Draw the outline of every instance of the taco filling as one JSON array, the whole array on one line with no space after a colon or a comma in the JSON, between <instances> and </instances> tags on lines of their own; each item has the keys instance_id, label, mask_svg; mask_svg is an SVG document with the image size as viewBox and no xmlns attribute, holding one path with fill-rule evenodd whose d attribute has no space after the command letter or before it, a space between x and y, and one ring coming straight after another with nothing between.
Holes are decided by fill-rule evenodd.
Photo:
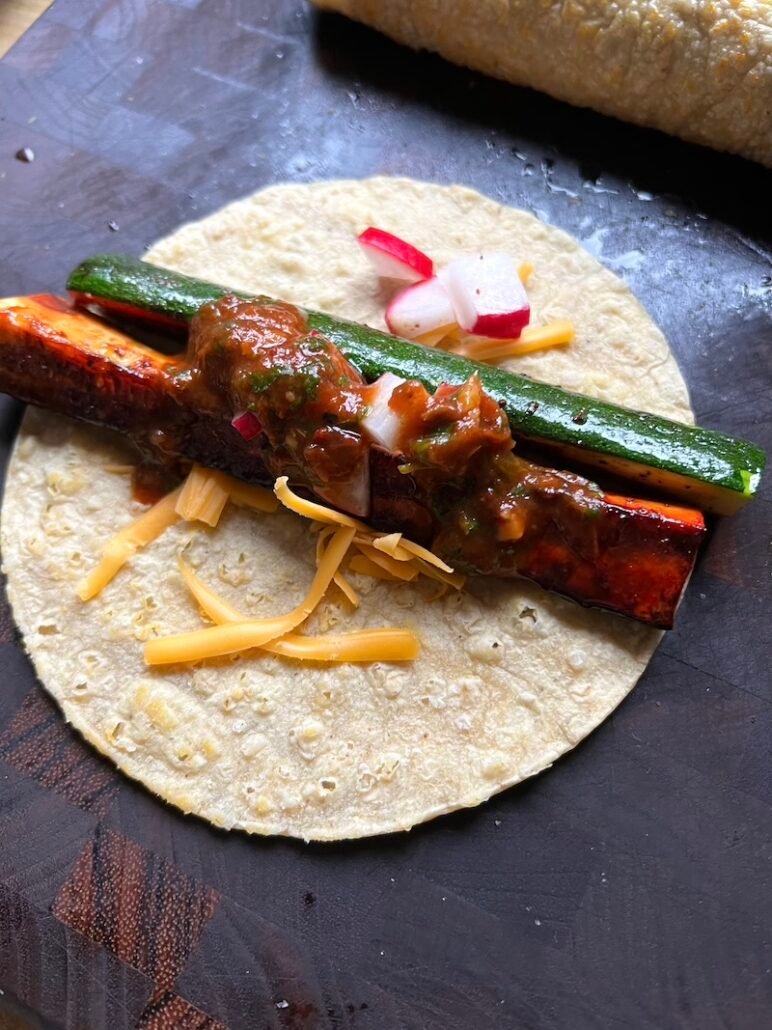
<instances>
[{"instance_id":1,"label":"taco filling","mask_svg":"<svg viewBox=\"0 0 772 1030\"><path fill-rule=\"evenodd\" d=\"M692 425L687 391L663 336L623 283L559 230L469 191L390 179L271 188L176 232L141 261L102 255L82 263L67 282L72 300L41 295L0 301L0 390L43 409L27 412L9 467L2 511L3 562L15 618L41 681L76 727L118 766L175 805L225 827L325 840L388 832L482 800L550 765L602 721L631 689L673 618L706 531L702 511L732 513L757 490L764 457L753 445ZM137 319L168 334L161 350L138 343Z\"/></svg>"}]
</instances>

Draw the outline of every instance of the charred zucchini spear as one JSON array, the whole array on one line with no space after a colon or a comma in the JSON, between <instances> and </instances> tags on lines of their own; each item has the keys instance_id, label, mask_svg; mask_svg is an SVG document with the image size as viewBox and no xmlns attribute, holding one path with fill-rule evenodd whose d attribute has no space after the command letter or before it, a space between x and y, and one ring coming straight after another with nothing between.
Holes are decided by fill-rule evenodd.
<instances>
[{"instance_id":1,"label":"charred zucchini spear","mask_svg":"<svg viewBox=\"0 0 772 1030\"><path fill-rule=\"evenodd\" d=\"M634 481L700 509L721 514L733 513L754 496L766 461L764 453L755 445L711 430L683 424L566 391L516 374L403 340L364 326L309 310L308 324L332 341L369 382L388 371L403 378L419 380L431 391L443 383L462 383L476 371L485 390L504 406L513 434L547 447L556 455L556 464L583 464ZM84 261L72 272L67 285L78 302L98 305L110 312L148 319L162 325L186 325L202 305L231 292L224 287L185 276L130 258L104 254Z\"/></svg>"},{"instance_id":2,"label":"charred zucchini spear","mask_svg":"<svg viewBox=\"0 0 772 1030\"><path fill-rule=\"evenodd\" d=\"M169 358L142 345L91 316L73 310L57 297L41 296L0 301L0 389L24 401L123 432L147 450L189 458L259 483L270 479L257 451L233 429L226 414L194 410L177 388L177 373L186 367L183 359ZM501 566L493 574L522 576L584 604L604 607L665 629L670 626L705 532L704 518L698 511L606 494L594 505L591 546L582 543L581 511L568 536L565 525L548 523L538 537L514 552L503 546ZM398 474L400 457L375 448L371 458L373 509L380 529L397 530L420 540L423 513L416 504L410 476Z\"/></svg>"}]
</instances>

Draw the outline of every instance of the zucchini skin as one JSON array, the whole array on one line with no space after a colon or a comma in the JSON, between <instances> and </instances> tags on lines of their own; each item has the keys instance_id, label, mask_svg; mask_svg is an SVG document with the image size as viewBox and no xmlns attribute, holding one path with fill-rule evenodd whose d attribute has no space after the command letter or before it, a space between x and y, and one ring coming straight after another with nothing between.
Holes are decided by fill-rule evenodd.
<instances>
[{"instance_id":1,"label":"zucchini skin","mask_svg":"<svg viewBox=\"0 0 772 1030\"><path fill-rule=\"evenodd\" d=\"M315 311L306 311L309 325L330 339L370 382L387 371L407 379L416 379L432 391L443 383L461 383L476 371L485 389L505 408L513 433L594 467L614 473L708 511L727 515L737 510L755 495L766 461L765 453L754 444L715 431L691 426L580 395L504 370L404 340L371 328ZM106 309L167 324L185 325L202 305L234 291L131 258L101 254L83 262L71 273L66 287L82 302L98 304Z\"/></svg>"}]
</instances>

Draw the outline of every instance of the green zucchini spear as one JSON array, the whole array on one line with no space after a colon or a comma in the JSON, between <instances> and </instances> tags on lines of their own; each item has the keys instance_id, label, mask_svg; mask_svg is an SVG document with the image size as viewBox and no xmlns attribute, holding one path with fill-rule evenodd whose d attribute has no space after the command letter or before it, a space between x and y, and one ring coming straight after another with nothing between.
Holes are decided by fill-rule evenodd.
<instances>
[{"instance_id":1,"label":"green zucchini spear","mask_svg":"<svg viewBox=\"0 0 772 1030\"><path fill-rule=\"evenodd\" d=\"M431 391L443 383L461 383L476 371L485 389L504 406L514 434L558 452L567 462L593 466L677 498L702 510L725 514L734 512L754 496L765 464L765 455L756 445L714 431L687 425L576 394L504 370L410 342L361 325L318 312L307 311L308 325L333 341L369 382L389 371L403 378L419 380ZM97 304L104 309L165 324L186 324L202 305L234 291L129 258L103 254L84 261L71 274L67 286L80 302Z\"/></svg>"}]
</instances>

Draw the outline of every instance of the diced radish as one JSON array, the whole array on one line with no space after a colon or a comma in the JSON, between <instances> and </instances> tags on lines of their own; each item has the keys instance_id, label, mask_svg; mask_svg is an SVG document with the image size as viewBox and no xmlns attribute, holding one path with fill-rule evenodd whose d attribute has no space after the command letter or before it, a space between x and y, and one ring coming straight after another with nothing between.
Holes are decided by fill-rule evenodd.
<instances>
[{"instance_id":1,"label":"diced radish","mask_svg":"<svg viewBox=\"0 0 772 1030\"><path fill-rule=\"evenodd\" d=\"M406 381L396 375L386 372L369 387L367 402L368 408L367 413L361 421L361 427L373 442L390 451L396 450L401 429L401 421L398 415L390 408L389 404L393 391Z\"/></svg>"},{"instance_id":2,"label":"diced radish","mask_svg":"<svg viewBox=\"0 0 772 1030\"><path fill-rule=\"evenodd\" d=\"M494 252L477 254L454 259L443 271L442 277L452 301L457 321L466 332L498 339L511 339L517 337L530 320L530 304L513 259L507 254Z\"/></svg>"},{"instance_id":3,"label":"diced radish","mask_svg":"<svg viewBox=\"0 0 772 1030\"><path fill-rule=\"evenodd\" d=\"M346 479L331 481L323 486L315 486L314 491L319 497L348 514L362 518L367 518L370 513L370 468L368 451L366 449L360 459L351 467L351 473Z\"/></svg>"},{"instance_id":4,"label":"diced radish","mask_svg":"<svg viewBox=\"0 0 772 1030\"><path fill-rule=\"evenodd\" d=\"M249 441L255 438L261 431L261 426L256 416L252 412L246 411L237 415L232 419L231 424L243 438L244 440Z\"/></svg>"},{"instance_id":5,"label":"diced radish","mask_svg":"<svg viewBox=\"0 0 772 1030\"><path fill-rule=\"evenodd\" d=\"M385 317L390 330L397 335L411 339L445 328L449 330L457 324L450 296L443 283L438 277L433 277L407 288L396 295L387 308Z\"/></svg>"},{"instance_id":6,"label":"diced radish","mask_svg":"<svg viewBox=\"0 0 772 1030\"><path fill-rule=\"evenodd\" d=\"M430 258L412 245L388 232L374 227L370 227L359 235L358 240L364 252L375 268L379 276L413 282L427 279L433 275L434 266Z\"/></svg>"}]
</instances>

